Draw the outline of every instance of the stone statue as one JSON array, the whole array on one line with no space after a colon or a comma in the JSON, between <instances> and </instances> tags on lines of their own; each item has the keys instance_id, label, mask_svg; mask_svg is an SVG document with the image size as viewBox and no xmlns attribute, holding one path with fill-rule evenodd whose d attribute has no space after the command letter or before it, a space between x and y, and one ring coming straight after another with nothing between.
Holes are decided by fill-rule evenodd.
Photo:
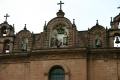
<instances>
[{"instance_id":1,"label":"stone statue","mask_svg":"<svg viewBox=\"0 0 120 80\"><path fill-rule=\"evenodd\" d=\"M68 45L68 37L63 37L63 45Z\"/></svg>"},{"instance_id":2,"label":"stone statue","mask_svg":"<svg viewBox=\"0 0 120 80\"><path fill-rule=\"evenodd\" d=\"M95 41L96 48L97 47L101 47L101 39L100 41L98 34Z\"/></svg>"},{"instance_id":3,"label":"stone statue","mask_svg":"<svg viewBox=\"0 0 120 80\"><path fill-rule=\"evenodd\" d=\"M28 50L27 49L28 43L28 39L26 38L22 40L21 45L21 49L24 51Z\"/></svg>"},{"instance_id":4,"label":"stone statue","mask_svg":"<svg viewBox=\"0 0 120 80\"><path fill-rule=\"evenodd\" d=\"M58 49L62 44L62 41L57 39L56 40L56 45Z\"/></svg>"},{"instance_id":5,"label":"stone statue","mask_svg":"<svg viewBox=\"0 0 120 80\"><path fill-rule=\"evenodd\" d=\"M119 29L120 27L120 21L118 27Z\"/></svg>"},{"instance_id":6,"label":"stone statue","mask_svg":"<svg viewBox=\"0 0 120 80\"><path fill-rule=\"evenodd\" d=\"M55 38L51 38L51 47L55 46L55 43L56 39Z\"/></svg>"}]
</instances>

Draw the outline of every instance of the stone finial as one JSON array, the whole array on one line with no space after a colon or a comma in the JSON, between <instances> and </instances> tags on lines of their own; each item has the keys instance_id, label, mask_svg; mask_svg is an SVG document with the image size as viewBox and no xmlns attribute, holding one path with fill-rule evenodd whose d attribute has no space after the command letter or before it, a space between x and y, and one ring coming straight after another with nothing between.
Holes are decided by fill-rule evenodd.
<instances>
[{"instance_id":1,"label":"stone finial","mask_svg":"<svg viewBox=\"0 0 120 80\"><path fill-rule=\"evenodd\" d=\"M14 23L13 26L14 28Z\"/></svg>"},{"instance_id":2,"label":"stone finial","mask_svg":"<svg viewBox=\"0 0 120 80\"><path fill-rule=\"evenodd\" d=\"M111 18L111 22L113 22L112 16Z\"/></svg>"},{"instance_id":3,"label":"stone finial","mask_svg":"<svg viewBox=\"0 0 120 80\"><path fill-rule=\"evenodd\" d=\"M99 25L98 20L96 20L96 25Z\"/></svg>"},{"instance_id":4,"label":"stone finial","mask_svg":"<svg viewBox=\"0 0 120 80\"><path fill-rule=\"evenodd\" d=\"M57 17L64 17L65 13L61 10L60 9L58 13L57 11Z\"/></svg>"},{"instance_id":5,"label":"stone finial","mask_svg":"<svg viewBox=\"0 0 120 80\"><path fill-rule=\"evenodd\" d=\"M46 20L44 26L44 31L47 29Z\"/></svg>"},{"instance_id":6,"label":"stone finial","mask_svg":"<svg viewBox=\"0 0 120 80\"><path fill-rule=\"evenodd\" d=\"M24 30L27 30L26 25L25 23Z\"/></svg>"},{"instance_id":7,"label":"stone finial","mask_svg":"<svg viewBox=\"0 0 120 80\"><path fill-rule=\"evenodd\" d=\"M15 25L13 23L13 28L15 31Z\"/></svg>"},{"instance_id":8,"label":"stone finial","mask_svg":"<svg viewBox=\"0 0 120 80\"><path fill-rule=\"evenodd\" d=\"M75 19L73 19L73 24L75 24Z\"/></svg>"},{"instance_id":9,"label":"stone finial","mask_svg":"<svg viewBox=\"0 0 120 80\"><path fill-rule=\"evenodd\" d=\"M75 20L74 18L73 21L73 26L76 27Z\"/></svg>"}]
</instances>

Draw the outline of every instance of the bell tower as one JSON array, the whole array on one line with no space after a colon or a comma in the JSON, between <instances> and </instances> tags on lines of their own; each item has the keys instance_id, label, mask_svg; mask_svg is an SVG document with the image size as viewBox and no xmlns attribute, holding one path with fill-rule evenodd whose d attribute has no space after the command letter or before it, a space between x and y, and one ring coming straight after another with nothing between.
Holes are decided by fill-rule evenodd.
<instances>
[{"instance_id":1,"label":"bell tower","mask_svg":"<svg viewBox=\"0 0 120 80\"><path fill-rule=\"evenodd\" d=\"M120 47L120 12L117 16L112 19L112 16L111 18L111 22L110 23L111 27L108 32L109 32L109 46L112 47ZM119 6L118 9L120 8Z\"/></svg>"},{"instance_id":2,"label":"bell tower","mask_svg":"<svg viewBox=\"0 0 120 80\"><path fill-rule=\"evenodd\" d=\"M4 53L2 54L6 53L10 53L11 52L13 47L14 33L14 24L13 26L8 24L7 19L9 18L7 17L11 17L7 14L3 17L5 17L5 21L4 22L0 24L0 50L1 48L0 53Z\"/></svg>"}]
</instances>

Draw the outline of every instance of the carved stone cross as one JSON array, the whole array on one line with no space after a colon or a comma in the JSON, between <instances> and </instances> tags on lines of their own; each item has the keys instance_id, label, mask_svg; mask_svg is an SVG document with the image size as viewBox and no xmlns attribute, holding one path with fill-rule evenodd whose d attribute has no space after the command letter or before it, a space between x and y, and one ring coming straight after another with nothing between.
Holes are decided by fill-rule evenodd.
<instances>
[{"instance_id":1,"label":"carved stone cross","mask_svg":"<svg viewBox=\"0 0 120 80\"><path fill-rule=\"evenodd\" d=\"M60 3L57 4L60 5L60 10L62 10L62 4L64 4L61 0Z\"/></svg>"},{"instance_id":2,"label":"carved stone cross","mask_svg":"<svg viewBox=\"0 0 120 80\"><path fill-rule=\"evenodd\" d=\"M5 20L6 22L8 17L10 17L6 12L6 15L3 17L7 18Z\"/></svg>"}]
</instances>

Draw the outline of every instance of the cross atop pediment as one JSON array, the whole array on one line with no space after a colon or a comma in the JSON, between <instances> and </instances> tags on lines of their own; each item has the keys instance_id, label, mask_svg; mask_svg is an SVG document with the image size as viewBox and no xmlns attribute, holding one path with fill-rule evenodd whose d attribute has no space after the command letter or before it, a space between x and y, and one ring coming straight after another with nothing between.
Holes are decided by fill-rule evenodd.
<instances>
[{"instance_id":1,"label":"cross atop pediment","mask_svg":"<svg viewBox=\"0 0 120 80\"><path fill-rule=\"evenodd\" d=\"M10 17L6 12L6 15L4 16L5 18L6 23L7 22L7 18Z\"/></svg>"},{"instance_id":2,"label":"cross atop pediment","mask_svg":"<svg viewBox=\"0 0 120 80\"><path fill-rule=\"evenodd\" d=\"M62 4L64 4L61 0L60 3L57 4L60 5L60 10L62 10Z\"/></svg>"}]
</instances>

